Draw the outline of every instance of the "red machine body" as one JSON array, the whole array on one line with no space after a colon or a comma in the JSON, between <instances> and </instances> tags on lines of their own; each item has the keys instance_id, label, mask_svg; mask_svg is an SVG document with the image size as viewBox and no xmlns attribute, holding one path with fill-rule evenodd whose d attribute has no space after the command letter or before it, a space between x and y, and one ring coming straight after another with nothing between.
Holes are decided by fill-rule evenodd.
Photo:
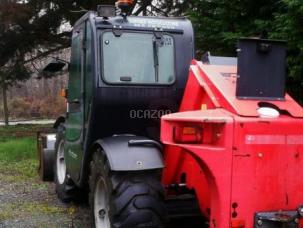
<instances>
[{"instance_id":1,"label":"red machine body","mask_svg":"<svg viewBox=\"0 0 303 228\"><path fill-rule=\"evenodd\" d=\"M275 101L253 100L240 100L235 96L237 75L237 66L224 66L206 65L197 61L193 61L190 69L188 81L179 113L163 116L161 122L161 140L166 145L164 154L166 167L163 174L163 183L167 185L179 183L194 191L198 199L201 212L209 221L209 227L223 228L236 227L242 228L265 227L281 227L270 225L281 224L288 224L282 227L303 227L298 211L303 204L303 109L289 95L285 95L285 100ZM257 110L261 107L273 107L280 112L280 117L270 118L261 117Z\"/></svg>"}]
</instances>

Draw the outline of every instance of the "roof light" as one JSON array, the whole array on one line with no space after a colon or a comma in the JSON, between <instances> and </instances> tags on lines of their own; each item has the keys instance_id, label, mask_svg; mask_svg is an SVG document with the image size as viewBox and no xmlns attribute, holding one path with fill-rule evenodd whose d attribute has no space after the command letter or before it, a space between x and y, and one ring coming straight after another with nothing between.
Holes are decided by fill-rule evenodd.
<instances>
[{"instance_id":1,"label":"roof light","mask_svg":"<svg viewBox=\"0 0 303 228\"><path fill-rule=\"evenodd\" d=\"M126 15L128 14L130 10L132 5L133 5L134 1L132 0L120 0L116 2L116 6L121 9L121 11L122 15Z\"/></svg>"},{"instance_id":2,"label":"roof light","mask_svg":"<svg viewBox=\"0 0 303 228\"><path fill-rule=\"evenodd\" d=\"M126 5L129 6L133 5L133 2L135 1L131 0L121 0L117 1L118 8L119 7L122 5Z\"/></svg>"}]
</instances>

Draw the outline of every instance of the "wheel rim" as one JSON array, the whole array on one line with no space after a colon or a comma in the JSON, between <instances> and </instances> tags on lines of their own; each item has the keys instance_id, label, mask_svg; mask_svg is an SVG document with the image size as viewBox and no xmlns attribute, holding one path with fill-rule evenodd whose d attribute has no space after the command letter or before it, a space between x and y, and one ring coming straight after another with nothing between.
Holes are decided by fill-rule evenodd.
<instances>
[{"instance_id":1,"label":"wheel rim","mask_svg":"<svg viewBox=\"0 0 303 228\"><path fill-rule=\"evenodd\" d=\"M61 140L58 147L57 157L56 161L57 165L56 164L57 170L58 183L63 184L65 180L66 174L66 166L64 154L64 142L65 141Z\"/></svg>"},{"instance_id":2,"label":"wheel rim","mask_svg":"<svg viewBox=\"0 0 303 228\"><path fill-rule=\"evenodd\" d=\"M94 209L95 227L98 228L110 228L109 212L108 195L107 190L104 179L100 178L97 183L95 188L94 195Z\"/></svg>"}]
</instances>

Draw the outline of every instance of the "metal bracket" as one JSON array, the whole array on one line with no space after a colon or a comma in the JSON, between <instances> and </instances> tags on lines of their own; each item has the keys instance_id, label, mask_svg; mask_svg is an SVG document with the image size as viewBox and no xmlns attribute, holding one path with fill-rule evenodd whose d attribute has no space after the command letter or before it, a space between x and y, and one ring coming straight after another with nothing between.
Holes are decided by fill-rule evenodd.
<instances>
[{"instance_id":1,"label":"metal bracket","mask_svg":"<svg viewBox=\"0 0 303 228\"><path fill-rule=\"evenodd\" d=\"M298 224L299 220L297 211L278 211L276 212L261 212L256 214L255 216L254 223L255 223L254 227L257 228L278 228L282 227L289 228L298 228Z\"/></svg>"}]
</instances>

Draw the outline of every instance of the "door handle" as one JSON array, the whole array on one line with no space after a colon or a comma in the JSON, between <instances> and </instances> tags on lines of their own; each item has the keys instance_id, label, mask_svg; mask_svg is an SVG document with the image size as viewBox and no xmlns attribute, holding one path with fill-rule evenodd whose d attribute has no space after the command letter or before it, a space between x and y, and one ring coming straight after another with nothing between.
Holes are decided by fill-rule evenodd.
<instances>
[{"instance_id":1,"label":"door handle","mask_svg":"<svg viewBox=\"0 0 303 228\"><path fill-rule=\"evenodd\" d=\"M73 100L68 103L75 104L80 104L80 100L79 99L75 99Z\"/></svg>"},{"instance_id":2,"label":"door handle","mask_svg":"<svg viewBox=\"0 0 303 228\"><path fill-rule=\"evenodd\" d=\"M128 145L131 146L138 146L151 145L156 147L161 151L163 151L163 147L162 144L154 140L144 139L142 140L129 140Z\"/></svg>"}]
</instances>

